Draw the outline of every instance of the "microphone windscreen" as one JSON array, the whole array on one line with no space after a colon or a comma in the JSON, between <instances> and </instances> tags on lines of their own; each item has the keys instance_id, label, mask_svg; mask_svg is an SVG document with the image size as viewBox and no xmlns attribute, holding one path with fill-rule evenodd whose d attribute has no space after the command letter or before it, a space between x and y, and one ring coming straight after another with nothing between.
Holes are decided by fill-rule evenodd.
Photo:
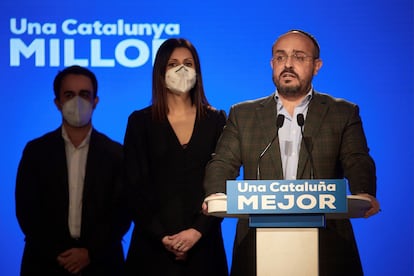
<instances>
[{"instance_id":1,"label":"microphone windscreen","mask_svg":"<svg viewBox=\"0 0 414 276\"><path fill-rule=\"evenodd\" d=\"M297 122L300 127L304 126L304 115L301 113L297 115Z\"/></svg>"},{"instance_id":2,"label":"microphone windscreen","mask_svg":"<svg viewBox=\"0 0 414 276\"><path fill-rule=\"evenodd\" d=\"M277 127L278 129L282 127L284 122L285 116L283 114L279 114L277 117Z\"/></svg>"}]
</instances>

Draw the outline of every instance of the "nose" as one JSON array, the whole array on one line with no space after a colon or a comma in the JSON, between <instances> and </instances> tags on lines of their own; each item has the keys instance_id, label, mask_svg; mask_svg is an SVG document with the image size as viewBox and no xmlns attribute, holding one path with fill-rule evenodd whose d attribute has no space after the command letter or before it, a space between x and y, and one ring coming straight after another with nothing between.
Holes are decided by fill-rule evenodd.
<instances>
[{"instance_id":1,"label":"nose","mask_svg":"<svg viewBox=\"0 0 414 276\"><path fill-rule=\"evenodd\" d=\"M182 65L176 66L178 67L175 72L178 72L182 70L185 71L189 71L185 68L184 64L180 64Z\"/></svg>"},{"instance_id":2,"label":"nose","mask_svg":"<svg viewBox=\"0 0 414 276\"><path fill-rule=\"evenodd\" d=\"M286 57L285 66L287 68L291 68L293 64L293 56L288 56Z\"/></svg>"}]
</instances>

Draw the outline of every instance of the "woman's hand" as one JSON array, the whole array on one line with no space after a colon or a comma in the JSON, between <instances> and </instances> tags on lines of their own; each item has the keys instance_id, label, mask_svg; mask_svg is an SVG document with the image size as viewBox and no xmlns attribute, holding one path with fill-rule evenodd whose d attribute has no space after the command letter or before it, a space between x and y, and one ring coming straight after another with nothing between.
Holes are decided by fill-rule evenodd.
<instances>
[{"instance_id":1,"label":"woman's hand","mask_svg":"<svg viewBox=\"0 0 414 276\"><path fill-rule=\"evenodd\" d=\"M174 235L169 236L165 236L162 241L166 249L176 255L176 260L184 260L188 251L197 243L202 236L202 234L198 231L193 228L189 228L178 233Z\"/></svg>"}]
</instances>

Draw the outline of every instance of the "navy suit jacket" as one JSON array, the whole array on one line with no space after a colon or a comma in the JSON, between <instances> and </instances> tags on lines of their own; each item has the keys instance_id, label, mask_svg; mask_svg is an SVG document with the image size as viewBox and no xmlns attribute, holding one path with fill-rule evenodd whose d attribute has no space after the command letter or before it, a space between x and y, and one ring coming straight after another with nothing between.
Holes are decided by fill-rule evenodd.
<instances>
[{"instance_id":1,"label":"navy suit jacket","mask_svg":"<svg viewBox=\"0 0 414 276\"><path fill-rule=\"evenodd\" d=\"M62 137L61 127L27 143L22 156L18 169L15 194L16 204L16 215L21 228L25 236L25 247L22 261L21 274L26 275L53 275L66 275L57 264L56 259L58 255L69 248L78 247L86 247L89 251L91 262L82 275L121 275L124 259L121 239L129 227L129 222L125 219L121 205L120 198L122 190L122 183L121 179L123 152L121 144L112 140L94 129L91 134L85 176L82 204L82 219L80 239L76 240L71 238L68 226L68 208L69 204L68 181L68 176L64 141Z\"/></svg>"}]
</instances>

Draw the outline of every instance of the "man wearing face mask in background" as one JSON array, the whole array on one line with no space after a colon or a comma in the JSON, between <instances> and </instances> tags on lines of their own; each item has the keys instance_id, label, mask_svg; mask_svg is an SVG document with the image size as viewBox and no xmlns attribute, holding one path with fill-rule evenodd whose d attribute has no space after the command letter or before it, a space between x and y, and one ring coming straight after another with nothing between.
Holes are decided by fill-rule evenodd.
<instances>
[{"instance_id":1,"label":"man wearing face mask in background","mask_svg":"<svg viewBox=\"0 0 414 276\"><path fill-rule=\"evenodd\" d=\"M122 187L121 183L122 146L93 128L91 117L98 102L97 91L97 81L93 72L80 66L71 66L58 73L54 81L55 104L62 115L62 125L57 129L29 142L25 148L18 169L15 194L16 204L16 215L20 226L25 236L25 246L21 266L21 275L122 275L124 262L122 239L129 227L129 222L124 218L120 199Z\"/></svg>"}]
</instances>

